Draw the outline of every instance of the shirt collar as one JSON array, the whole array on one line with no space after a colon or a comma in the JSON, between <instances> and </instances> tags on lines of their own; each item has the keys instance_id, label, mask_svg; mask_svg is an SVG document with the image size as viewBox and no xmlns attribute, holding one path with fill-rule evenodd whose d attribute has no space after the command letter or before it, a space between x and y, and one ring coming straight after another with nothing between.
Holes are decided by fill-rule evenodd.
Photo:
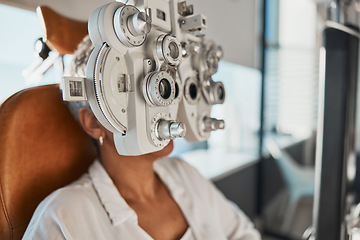
<instances>
[{"instance_id":1,"label":"shirt collar","mask_svg":"<svg viewBox=\"0 0 360 240\"><path fill-rule=\"evenodd\" d=\"M164 157L154 162L154 170L167 187L170 193L182 211L189 225L194 230L196 229L196 226L200 226L200 223L203 222L203 215L198 209L194 207L194 199L197 198L196 194L187 191L184 185L192 185L191 181L194 180L188 178L189 174L183 164L184 164L182 160L175 158ZM202 239L196 231L192 231L193 235L198 239ZM184 181L188 181L188 183L184 183Z\"/></svg>"},{"instance_id":2,"label":"shirt collar","mask_svg":"<svg viewBox=\"0 0 360 240\"><path fill-rule=\"evenodd\" d=\"M88 170L90 177L96 192L113 225L116 226L128 220L132 221L133 223L138 224L138 217L134 210L129 206L121 195L110 177L102 165L98 160L95 160ZM186 211L193 209L192 203L188 197L179 177L174 172L174 168L176 168L176 160L165 157L154 162L154 170L162 180L177 203L186 216ZM187 219L190 223L192 219Z\"/></svg>"},{"instance_id":3,"label":"shirt collar","mask_svg":"<svg viewBox=\"0 0 360 240\"><path fill-rule=\"evenodd\" d=\"M90 167L88 172L96 192L113 225L117 226L118 225L128 220L132 221L136 224L138 224L138 219L136 214L134 210L130 208L124 199L120 194L113 182L100 162L97 159Z\"/></svg>"},{"instance_id":4,"label":"shirt collar","mask_svg":"<svg viewBox=\"0 0 360 240\"><path fill-rule=\"evenodd\" d=\"M174 170L177 166L176 165L176 160L168 157L163 157L165 158L161 158L154 162L154 170L159 177L161 179L168 189L170 193L174 198L177 197L183 196L185 194L185 190L181 182L178 178L180 177L175 174L174 175Z\"/></svg>"}]
</instances>

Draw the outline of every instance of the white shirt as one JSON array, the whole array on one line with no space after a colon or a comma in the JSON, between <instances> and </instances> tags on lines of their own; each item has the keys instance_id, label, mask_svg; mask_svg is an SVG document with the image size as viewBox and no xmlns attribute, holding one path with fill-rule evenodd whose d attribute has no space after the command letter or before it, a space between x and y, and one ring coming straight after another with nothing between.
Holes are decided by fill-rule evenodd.
<instances>
[{"instance_id":1,"label":"white shirt","mask_svg":"<svg viewBox=\"0 0 360 240\"><path fill-rule=\"evenodd\" d=\"M80 179L65 187L55 191L39 204L22 239L95 239L100 240L123 239L127 240L138 239L150 240L152 239L138 224L137 216L134 210L130 208L99 161L95 161L86 173ZM260 235L249 220L235 205L230 203L216 188L211 182L204 178L192 167L184 161L176 158L164 158L154 162L154 170L168 188L170 193L182 211L189 225L188 229L181 240L190 240L194 239L201 240L217 240L228 239L255 240L260 239Z\"/></svg>"}]
</instances>

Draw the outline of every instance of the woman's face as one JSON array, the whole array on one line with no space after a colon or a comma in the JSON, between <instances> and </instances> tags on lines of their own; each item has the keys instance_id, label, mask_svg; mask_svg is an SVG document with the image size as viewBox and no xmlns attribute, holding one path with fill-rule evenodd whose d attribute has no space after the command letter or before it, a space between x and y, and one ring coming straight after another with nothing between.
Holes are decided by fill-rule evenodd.
<instances>
[{"instance_id":1,"label":"woman's face","mask_svg":"<svg viewBox=\"0 0 360 240\"><path fill-rule=\"evenodd\" d=\"M174 146L173 144L173 140L171 140L167 146L166 146L161 150L155 152L149 153L142 155L143 156L150 156L158 158L164 157L168 155L172 152ZM113 134L113 133L109 131L105 128L103 127L106 132L106 136L110 141L111 146L117 154L116 148L114 143Z\"/></svg>"},{"instance_id":2,"label":"woman's face","mask_svg":"<svg viewBox=\"0 0 360 240\"><path fill-rule=\"evenodd\" d=\"M113 133L108 130L103 126L101 124L96 118L90 109L86 108L82 108L79 112L79 119L82 126L86 133L91 137L98 140L101 136L103 139L103 146L100 146L100 152L102 149L106 149L107 153L112 152L115 154L118 154L114 143ZM143 156L155 158L160 158L168 155L172 152L173 148L173 141L171 140L167 146L162 149L162 150L142 155Z\"/></svg>"},{"instance_id":3,"label":"woman's face","mask_svg":"<svg viewBox=\"0 0 360 240\"><path fill-rule=\"evenodd\" d=\"M173 148L173 140L171 140L167 146L166 146L161 150L156 152L150 153L149 154L153 155L151 156L156 156L158 158L164 157L168 155L172 152Z\"/></svg>"}]
</instances>

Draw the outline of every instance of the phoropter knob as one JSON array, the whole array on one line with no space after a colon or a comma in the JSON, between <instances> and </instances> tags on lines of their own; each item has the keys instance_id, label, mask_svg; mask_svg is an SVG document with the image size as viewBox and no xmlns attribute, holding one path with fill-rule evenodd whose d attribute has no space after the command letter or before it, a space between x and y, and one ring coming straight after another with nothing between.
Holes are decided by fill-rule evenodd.
<instances>
[{"instance_id":1,"label":"phoropter knob","mask_svg":"<svg viewBox=\"0 0 360 240\"><path fill-rule=\"evenodd\" d=\"M224 120L219 120L215 118L205 117L204 120L204 131L206 132L215 131L219 129L223 129L225 128L225 124Z\"/></svg>"},{"instance_id":2,"label":"phoropter knob","mask_svg":"<svg viewBox=\"0 0 360 240\"><path fill-rule=\"evenodd\" d=\"M151 20L149 16L144 12L140 12L133 14L134 15L128 17L127 22L127 24L129 28L130 33L135 36L141 36L150 32L151 28Z\"/></svg>"},{"instance_id":3,"label":"phoropter knob","mask_svg":"<svg viewBox=\"0 0 360 240\"><path fill-rule=\"evenodd\" d=\"M186 133L186 126L181 122L176 122L162 119L158 121L157 130L156 128L158 138L163 140L168 139L173 139L179 137L184 137Z\"/></svg>"},{"instance_id":4,"label":"phoropter knob","mask_svg":"<svg viewBox=\"0 0 360 240\"><path fill-rule=\"evenodd\" d=\"M175 98L175 94L176 90L175 83L174 79L165 71L158 72L152 72L147 75L144 80L142 86L143 94L146 101L149 105L158 106L169 106Z\"/></svg>"},{"instance_id":5,"label":"phoropter knob","mask_svg":"<svg viewBox=\"0 0 360 240\"><path fill-rule=\"evenodd\" d=\"M146 8L146 13L141 11L134 6L128 5L124 5L115 11L113 22L114 29L117 37L125 46L130 47L137 47L142 45L151 29L151 21L150 10Z\"/></svg>"},{"instance_id":6,"label":"phoropter knob","mask_svg":"<svg viewBox=\"0 0 360 240\"><path fill-rule=\"evenodd\" d=\"M221 46L218 46L216 50L216 56L220 59L222 59L224 55L224 54L223 50Z\"/></svg>"}]
</instances>

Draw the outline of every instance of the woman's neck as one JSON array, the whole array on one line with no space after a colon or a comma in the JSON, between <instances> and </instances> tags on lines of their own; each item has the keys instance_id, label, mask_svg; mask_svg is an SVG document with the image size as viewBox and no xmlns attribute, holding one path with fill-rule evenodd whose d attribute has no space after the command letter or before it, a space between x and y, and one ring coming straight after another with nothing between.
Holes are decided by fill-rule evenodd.
<instances>
[{"instance_id":1,"label":"woman's neck","mask_svg":"<svg viewBox=\"0 0 360 240\"><path fill-rule=\"evenodd\" d=\"M104 144L101 149L101 160L104 167L120 193L127 201L135 200L138 201L145 201L156 198L156 194L162 183L158 176L154 173L153 166L154 162L159 158L168 155L171 151L173 147L172 142L161 151L138 156L124 156L117 154L116 149L110 145L107 146Z\"/></svg>"}]
</instances>

